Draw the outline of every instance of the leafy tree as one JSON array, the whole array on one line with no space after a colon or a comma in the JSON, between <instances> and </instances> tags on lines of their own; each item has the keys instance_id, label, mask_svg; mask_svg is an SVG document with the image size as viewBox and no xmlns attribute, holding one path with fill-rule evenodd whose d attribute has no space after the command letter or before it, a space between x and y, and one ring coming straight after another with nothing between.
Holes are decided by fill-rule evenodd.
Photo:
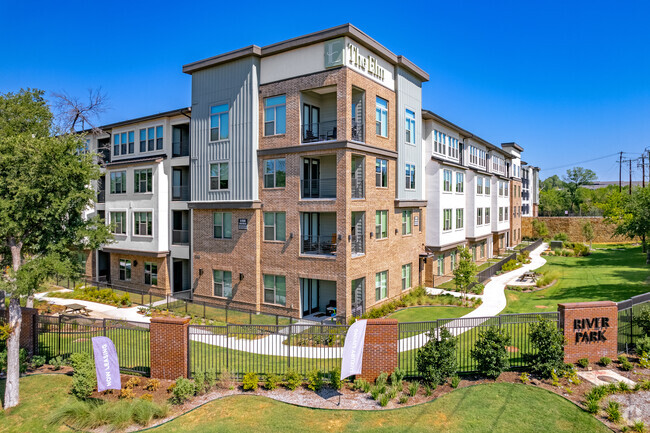
<instances>
[{"instance_id":1,"label":"leafy tree","mask_svg":"<svg viewBox=\"0 0 650 433\"><path fill-rule=\"evenodd\" d=\"M579 209L584 197L582 193L581 186L590 184L598 178L592 170L581 167L573 167L575 168L568 169L564 179L569 205L572 213L576 207Z\"/></svg>"},{"instance_id":2,"label":"leafy tree","mask_svg":"<svg viewBox=\"0 0 650 433\"><path fill-rule=\"evenodd\" d=\"M617 192L611 194L607 202L603 204L604 216L606 221L616 225L615 234L627 236L631 238L638 237L642 239L643 252L647 254L646 264L650 264L650 248L647 248L646 240L650 233L650 188L645 188L635 187L631 195Z\"/></svg>"},{"instance_id":3,"label":"leafy tree","mask_svg":"<svg viewBox=\"0 0 650 433\"><path fill-rule=\"evenodd\" d=\"M585 239L589 243L590 249L592 246L592 242L594 238L594 235L593 226L590 221L588 221L583 224L582 229L582 233Z\"/></svg>"},{"instance_id":4,"label":"leafy tree","mask_svg":"<svg viewBox=\"0 0 650 433\"><path fill-rule=\"evenodd\" d=\"M443 326L439 330L439 336L437 330L433 329L428 333L429 339L425 345L419 349L416 355L416 364L419 372L425 382L429 384L443 384L446 380L457 372L456 348L457 343L456 338L451 335L447 328Z\"/></svg>"},{"instance_id":5,"label":"leafy tree","mask_svg":"<svg viewBox=\"0 0 650 433\"><path fill-rule=\"evenodd\" d=\"M562 370L564 363L564 337L561 331L559 331L556 324L545 318L543 318L538 322L530 325L529 339L534 352L529 354L524 355L530 365L533 372L544 378L548 378L554 370L558 371Z\"/></svg>"},{"instance_id":6,"label":"leafy tree","mask_svg":"<svg viewBox=\"0 0 650 433\"><path fill-rule=\"evenodd\" d=\"M546 190L544 191L555 189L564 189L565 186L561 179L556 175L554 175L540 182L540 190Z\"/></svg>"},{"instance_id":7,"label":"leafy tree","mask_svg":"<svg viewBox=\"0 0 650 433\"><path fill-rule=\"evenodd\" d=\"M537 219L532 220L532 225L534 236L538 238L546 238L549 236L549 232L548 227L544 221L541 221Z\"/></svg>"},{"instance_id":8,"label":"leafy tree","mask_svg":"<svg viewBox=\"0 0 650 433\"><path fill-rule=\"evenodd\" d=\"M463 299L465 298L472 283L477 282L476 274L477 272L477 267L473 260L470 251L467 247L458 247L459 256L459 260L456 267L453 271L454 277L454 283L456 287L463 295Z\"/></svg>"},{"instance_id":9,"label":"leafy tree","mask_svg":"<svg viewBox=\"0 0 650 433\"><path fill-rule=\"evenodd\" d=\"M471 351L471 356L477 363L478 371L489 378L495 379L508 367L509 359L506 347L510 342L510 337L506 330L493 326L479 332L478 339L474 347Z\"/></svg>"},{"instance_id":10,"label":"leafy tree","mask_svg":"<svg viewBox=\"0 0 650 433\"><path fill-rule=\"evenodd\" d=\"M47 276L55 272L73 276L81 271L77 251L95 249L110 238L109 230L99 218L85 219L84 212L96 195L90 183L99 177L99 167L93 161L93 154L84 153L83 138L75 134L59 133L52 128L53 117L43 97L43 90L28 90L0 95L0 249L9 248L11 255L11 266L0 279L0 289L9 293L9 324L11 332L7 340L8 362L4 404L5 408L15 407L19 401L19 348L21 317L20 298L30 297Z\"/></svg>"},{"instance_id":11,"label":"leafy tree","mask_svg":"<svg viewBox=\"0 0 650 433\"><path fill-rule=\"evenodd\" d=\"M540 190L539 201L540 199L539 209L540 213L547 216L551 216L562 215L564 210L569 206L566 197L566 193L562 190L556 189Z\"/></svg>"}]
</instances>

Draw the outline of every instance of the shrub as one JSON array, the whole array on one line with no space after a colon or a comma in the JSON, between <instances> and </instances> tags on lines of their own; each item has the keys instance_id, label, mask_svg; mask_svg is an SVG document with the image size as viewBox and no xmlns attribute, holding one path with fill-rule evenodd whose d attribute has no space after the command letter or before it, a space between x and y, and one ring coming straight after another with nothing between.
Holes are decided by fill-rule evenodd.
<instances>
[{"instance_id":1,"label":"shrub","mask_svg":"<svg viewBox=\"0 0 650 433\"><path fill-rule=\"evenodd\" d=\"M504 264L502 267L502 272L508 272L517 269L522 265L514 259L512 259Z\"/></svg>"},{"instance_id":2,"label":"shrub","mask_svg":"<svg viewBox=\"0 0 650 433\"><path fill-rule=\"evenodd\" d=\"M94 362L91 356L87 353L73 353L70 358L74 370L72 382L71 393L79 399L85 399L89 397L97 385L96 380L96 374Z\"/></svg>"},{"instance_id":3,"label":"shrub","mask_svg":"<svg viewBox=\"0 0 650 433\"><path fill-rule=\"evenodd\" d=\"M457 376L453 376L451 380L451 387L455 389L456 388L458 387L461 381L461 379L460 377L456 375Z\"/></svg>"},{"instance_id":4,"label":"shrub","mask_svg":"<svg viewBox=\"0 0 650 433\"><path fill-rule=\"evenodd\" d=\"M273 373L267 373L265 376L264 388L268 390L276 390L280 381L280 377L277 375Z\"/></svg>"},{"instance_id":5,"label":"shrub","mask_svg":"<svg viewBox=\"0 0 650 433\"><path fill-rule=\"evenodd\" d=\"M285 386L290 390L294 390L302 384L302 377L297 371L290 369L285 373L284 378Z\"/></svg>"},{"instance_id":6,"label":"shrub","mask_svg":"<svg viewBox=\"0 0 650 433\"><path fill-rule=\"evenodd\" d=\"M341 373L340 368L335 368L329 372L329 381L333 389L340 390L342 386Z\"/></svg>"},{"instance_id":7,"label":"shrub","mask_svg":"<svg viewBox=\"0 0 650 433\"><path fill-rule=\"evenodd\" d=\"M605 409L605 410L607 414L607 419L611 421L612 422L619 422L621 418L620 409L620 403L616 402L617 401L610 400L607 405Z\"/></svg>"},{"instance_id":8,"label":"shrub","mask_svg":"<svg viewBox=\"0 0 650 433\"><path fill-rule=\"evenodd\" d=\"M646 432L645 424L644 422L640 420L637 420L633 422L632 429L633 431L638 433L642 433Z\"/></svg>"},{"instance_id":9,"label":"shrub","mask_svg":"<svg viewBox=\"0 0 650 433\"><path fill-rule=\"evenodd\" d=\"M620 364L620 368L625 371L630 371L633 369L633 365L628 359L625 355L619 355L618 360Z\"/></svg>"},{"instance_id":10,"label":"shrub","mask_svg":"<svg viewBox=\"0 0 650 433\"><path fill-rule=\"evenodd\" d=\"M582 358L578 360L577 363L581 368L587 368L589 365L589 360L586 358Z\"/></svg>"},{"instance_id":11,"label":"shrub","mask_svg":"<svg viewBox=\"0 0 650 433\"><path fill-rule=\"evenodd\" d=\"M388 374L385 372L381 372L378 376L375 381L375 384L379 386L386 385L388 380Z\"/></svg>"},{"instance_id":12,"label":"shrub","mask_svg":"<svg viewBox=\"0 0 650 433\"><path fill-rule=\"evenodd\" d=\"M80 401L73 401L63 406L54 413L48 422L54 427L66 423L79 430L97 429L103 426L111 426L110 430L122 430L134 423L146 427L152 420L165 418L169 412L169 407L141 399L131 401L103 402L92 401L88 402Z\"/></svg>"},{"instance_id":13,"label":"shrub","mask_svg":"<svg viewBox=\"0 0 650 433\"><path fill-rule=\"evenodd\" d=\"M607 367L612 362L610 358L608 357L601 357L599 361L599 362L602 366Z\"/></svg>"},{"instance_id":14,"label":"shrub","mask_svg":"<svg viewBox=\"0 0 650 433\"><path fill-rule=\"evenodd\" d=\"M537 352L524 355L528 362L532 372L539 375L543 378L549 378L554 370L559 370L563 369L564 349L563 351L564 338L563 334L557 329L557 326L546 318L542 318L539 322L531 324L530 328L529 337L531 345Z\"/></svg>"},{"instance_id":15,"label":"shrub","mask_svg":"<svg viewBox=\"0 0 650 433\"><path fill-rule=\"evenodd\" d=\"M190 380L185 378L179 377L175 382L171 392L172 393L171 402L174 404L182 404L196 394L196 387L194 382Z\"/></svg>"},{"instance_id":16,"label":"shrub","mask_svg":"<svg viewBox=\"0 0 650 433\"><path fill-rule=\"evenodd\" d=\"M435 387L428 384L425 384L424 387L424 392L427 397L431 396Z\"/></svg>"},{"instance_id":17,"label":"shrub","mask_svg":"<svg viewBox=\"0 0 650 433\"><path fill-rule=\"evenodd\" d=\"M62 357L60 356L56 356L58 357L51 358L49 362L49 363L53 368L55 370L59 370L65 363Z\"/></svg>"},{"instance_id":18,"label":"shrub","mask_svg":"<svg viewBox=\"0 0 650 433\"><path fill-rule=\"evenodd\" d=\"M307 372L307 387L313 391L318 391L322 388L324 383L323 378L323 374L319 369L314 369Z\"/></svg>"},{"instance_id":19,"label":"shrub","mask_svg":"<svg viewBox=\"0 0 650 433\"><path fill-rule=\"evenodd\" d=\"M140 385L141 381L142 380L138 377L130 377L126 383L124 388L128 388L132 389L137 386Z\"/></svg>"},{"instance_id":20,"label":"shrub","mask_svg":"<svg viewBox=\"0 0 650 433\"><path fill-rule=\"evenodd\" d=\"M243 380L243 389L245 390L249 390L253 391L257 390L259 379L257 373L251 372L249 372L244 375Z\"/></svg>"},{"instance_id":21,"label":"shrub","mask_svg":"<svg viewBox=\"0 0 650 433\"><path fill-rule=\"evenodd\" d=\"M157 379L149 379L143 387L145 390L154 392L158 390L160 386L160 381Z\"/></svg>"},{"instance_id":22,"label":"shrub","mask_svg":"<svg viewBox=\"0 0 650 433\"><path fill-rule=\"evenodd\" d=\"M135 393L132 388L127 388L129 387L121 389L119 396L119 399L122 399L131 400L135 398Z\"/></svg>"},{"instance_id":23,"label":"shrub","mask_svg":"<svg viewBox=\"0 0 650 433\"><path fill-rule=\"evenodd\" d=\"M153 395L149 393L144 393L140 398L140 399L151 402L152 400L153 402Z\"/></svg>"},{"instance_id":24,"label":"shrub","mask_svg":"<svg viewBox=\"0 0 650 433\"><path fill-rule=\"evenodd\" d=\"M385 407L389 403L390 399L388 395L386 394L382 394L379 400L379 402L380 406Z\"/></svg>"},{"instance_id":25,"label":"shrub","mask_svg":"<svg viewBox=\"0 0 650 433\"><path fill-rule=\"evenodd\" d=\"M566 233L560 232L554 235L553 240L568 242L568 236Z\"/></svg>"},{"instance_id":26,"label":"shrub","mask_svg":"<svg viewBox=\"0 0 650 433\"><path fill-rule=\"evenodd\" d=\"M591 400L587 400L589 401L586 401L586 409L589 413L594 414L594 415L598 413L600 409L598 401Z\"/></svg>"},{"instance_id":27,"label":"shrub","mask_svg":"<svg viewBox=\"0 0 650 433\"><path fill-rule=\"evenodd\" d=\"M578 257L583 256L587 256L591 253L589 248L587 245L580 243L575 243L573 247L573 251L575 256Z\"/></svg>"},{"instance_id":28,"label":"shrub","mask_svg":"<svg viewBox=\"0 0 650 433\"><path fill-rule=\"evenodd\" d=\"M368 392L366 389L366 384L370 385L369 384L366 380L359 378L360 379L356 379L353 384L353 389L356 390L363 390L364 392Z\"/></svg>"},{"instance_id":29,"label":"shrub","mask_svg":"<svg viewBox=\"0 0 650 433\"><path fill-rule=\"evenodd\" d=\"M476 283L471 289L471 293L479 295L483 295L484 291L484 285L480 283Z\"/></svg>"},{"instance_id":30,"label":"shrub","mask_svg":"<svg viewBox=\"0 0 650 433\"><path fill-rule=\"evenodd\" d=\"M370 388L370 394L372 399L377 401L379 397L386 391L386 387L385 385L379 386L375 385Z\"/></svg>"},{"instance_id":31,"label":"shrub","mask_svg":"<svg viewBox=\"0 0 650 433\"><path fill-rule=\"evenodd\" d=\"M532 221L532 225L534 236L535 236L539 238L545 238L549 236L549 231L547 226L545 222L535 219Z\"/></svg>"},{"instance_id":32,"label":"shrub","mask_svg":"<svg viewBox=\"0 0 650 433\"><path fill-rule=\"evenodd\" d=\"M215 370L207 370L205 373L205 381L206 391L207 391L213 388L216 384L217 379L217 375Z\"/></svg>"},{"instance_id":33,"label":"shrub","mask_svg":"<svg viewBox=\"0 0 650 433\"><path fill-rule=\"evenodd\" d=\"M391 384L395 386L401 386L404 378L406 376L406 372L404 369L396 368L393 372L390 377L391 379Z\"/></svg>"},{"instance_id":34,"label":"shrub","mask_svg":"<svg viewBox=\"0 0 650 433\"><path fill-rule=\"evenodd\" d=\"M388 388L385 395L387 395L391 400L395 398L400 390L399 391L398 387L392 386L389 388Z\"/></svg>"},{"instance_id":35,"label":"shrub","mask_svg":"<svg viewBox=\"0 0 650 433\"><path fill-rule=\"evenodd\" d=\"M220 374L219 376L218 385L219 388L232 390L235 386L235 381L234 376L230 373L228 369L224 369Z\"/></svg>"},{"instance_id":36,"label":"shrub","mask_svg":"<svg viewBox=\"0 0 650 433\"><path fill-rule=\"evenodd\" d=\"M413 397L415 397L417 393L419 390L420 386L419 382L411 382L408 387L409 395Z\"/></svg>"},{"instance_id":37,"label":"shrub","mask_svg":"<svg viewBox=\"0 0 650 433\"><path fill-rule=\"evenodd\" d=\"M645 369L650 368L650 355L646 352L642 352L639 358L639 363L640 367Z\"/></svg>"},{"instance_id":38,"label":"shrub","mask_svg":"<svg viewBox=\"0 0 650 433\"><path fill-rule=\"evenodd\" d=\"M445 327L439 328L439 339L435 329L429 332L429 339L425 345L419 349L416 355L416 362L418 370L420 374L426 383L435 384L442 384L457 371L456 348L456 340Z\"/></svg>"},{"instance_id":39,"label":"shrub","mask_svg":"<svg viewBox=\"0 0 650 433\"><path fill-rule=\"evenodd\" d=\"M496 379L508 366L509 361L506 347L510 341L510 337L506 330L496 327L490 327L479 332L478 339L470 353L472 358L477 362L478 371L489 378Z\"/></svg>"},{"instance_id":40,"label":"shrub","mask_svg":"<svg viewBox=\"0 0 650 433\"><path fill-rule=\"evenodd\" d=\"M623 393L632 391L628 383L623 381L619 382L618 383L618 388L619 392L623 392Z\"/></svg>"},{"instance_id":41,"label":"shrub","mask_svg":"<svg viewBox=\"0 0 650 433\"><path fill-rule=\"evenodd\" d=\"M406 404L408 402L409 398L409 396L405 394L402 394L399 399L399 403L402 404Z\"/></svg>"},{"instance_id":42,"label":"shrub","mask_svg":"<svg viewBox=\"0 0 650 433\"><path fill-rule=\"evenodd\" d=\"M524 372L522 372L520 376L520 379L523 384L528 383L530 380L530 376L528 373Z\"/></svg>"},{"instance_id":43,"label":"shrub","mask_svg":"<svg viewBox=\"0 0 650 433\"><path fill-rule=\"evenodd\" d=\"M31 358L31 366L34 368L38 368L44 365L46 361L46 360L45 356L36 355Z\"/></svg>"},{"instance_id":44,"label":"shrub","mask_svg":"<svg viewBox=\"0 0 650 433\"><path fill-rule=\"evenodd\" d=\"M202 393L205 387L205 376L204 372L200 371L198 371L194 373L193 377L197 394L198 394Z\"/></svg>"},{"instance_id":45,"label":"shrub","mask_svg":"<svg viewBox=\"0 0 650 433\"><path fill-rule=\"evenodd\" d=\"M643 352L650 353L650 335L647 335L638 339L637 339L636 343L635 350L637 354L642 354Z\"/></svg>"},{"instance_id":46,"label":"shrub","mask_svg":"<svg viewBox=\"0 0 650 433\"><path fill-rule=\"evenodd\" d=\"M650 335L650 306L644 306L639 313L634 316L633 321L634 324L641 328L643 334L647 336Z\"/></svg>"}]
</instances>

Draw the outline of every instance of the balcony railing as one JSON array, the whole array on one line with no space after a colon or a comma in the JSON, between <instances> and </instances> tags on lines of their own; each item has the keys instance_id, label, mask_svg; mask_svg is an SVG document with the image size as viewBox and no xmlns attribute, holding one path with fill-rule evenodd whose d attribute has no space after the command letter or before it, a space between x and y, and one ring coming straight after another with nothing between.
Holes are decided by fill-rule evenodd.
<instances>
[{"instance_id":1,"label":"balcony railing","mask_svg":"<svg viewBox=\"0 0 650 433\"><path fill-rule=\"evenodd\" d=\"M333 255L336 253L337 241L337 237L336 233L328 235L316 236L302 236L301 253L305 254L324 255Z\"/></svg>"},{"instance_id":2,"label":"balcony railing","mask_svg":"<svg viewBox=\"0 0 650 433\"><path fill-rule=\"evenodd\" d=\"M352 123L351 138L352 140L360 142L364 142L364 123L365 122L354 119L352 119Z\"/></svg>"},{"instance_id":3,"label":"balcony railing","mask_svg":"<svg viewBox=\"0 0 650 433\"><path fill-rule=\"evenodd\" d=\"M105 190L102 185L102 189L99 190L97 196L97 203L105 203Z\"/></svg>"},{"instance_id":4,"label":"balcony railing","mask_svg":"<svg viewBox=\"0 0 650 433\"><path fill-rule=\"evenodd\" d=\"M359 199L364 198L364 183L363 179L356 178L352 178L352 183L351 185L352 189L351 194L351 198L355 199Z\"/></svg>"},{"instance_id":5,"label":"balcony railing","mask_svg":"<svg viewBox=\"0 0 650 433\"><path fill-rule=\"evenodd\" d=\"M302 127L302 143L337 140L337 121L335 120L322 122L303 124Z\"/></svg>"},{"instance_id":6,"label":"balcony railing","mask_svg":"<svg viewBox=\"0 0 650 433\"><path fill-rule=\"evenodd\" d=\"M189 141L174 141L172 144L172 157L178 157L189 156L190 150L190 145Z\"/></svg>"},{"instance_id":7,"label":"balcony railing","mask_svg":"<svg viewBox=\"0 0 650 433\"><path fill-rule=\"evenodd\" d=\"M172 230L172 244L179 245L189 245L189 230L185 229L186 230Z\"/></svg>"},{"instance_id":8,"label":"balcony railing","mask_svg":"<svg viewBox=\"0 0 650 433\"><path fill-rule=\"evenodd\" d=\"M321 178L319 179L302 179L302 198L336 198L336 178Z\"/></svg>"},{"instance_id":9,"label":"balcony railing","mask_svg":"<svg viewBox=\"0 0 650 433\"><path fill-rule=\"evenodd\" d=\"M189 187L188 185L183 185L181 186L172 186L172 200L175 201L188 201L189 199L190 194Z\"/></svg>"},{"instance_id":10,"label":"balcony railing","mask_svg":"<svg viewBox=\"0 0 650 433\"><path fill-rule=\"evenodd\" d=\"M365 253L364 236L362 235L352 235L351 238L351 252L353 256L356 255L362 255Z\"/></svg>"}]
</instances>

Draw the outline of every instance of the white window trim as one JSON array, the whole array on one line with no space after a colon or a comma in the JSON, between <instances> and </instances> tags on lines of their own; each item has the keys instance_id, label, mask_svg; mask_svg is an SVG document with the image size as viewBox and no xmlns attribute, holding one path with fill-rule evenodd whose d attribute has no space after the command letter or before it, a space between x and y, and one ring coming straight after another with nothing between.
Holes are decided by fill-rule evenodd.
<instances>
[{"instance_id":1,"label":"white window trim","mask_svg":"<svg viewBox=\"0 0 650 433\"><path fill-rule=\"evenodd\" d=\"M155 193L154 189L155 189L154 185L155 183L154 178L155 180L155 173L153 165L152 167L138 168L134 168L132 173L134 185L133 186L134 191L132 192L135 194L149 194L153 195ZM135 171L144 170L149 170L147 169L151 169L152 185L152 191L148 192L136 192L135 189Z\"/></svg>"},{"instance_id":2,"label":"white window trim","mask_svg":"<svg viewBox=\"0 0 650 433\"><path fill-rule=\"evenodd\" d=\"M232 165L229 160L216 160L214 161L209 161L207 166L208 176L208 187L210 192L215 192L230 191L232 182ZM211 166L214 164L220 164L223 163L228 163L228 188L224 189L212 189L211 184ZM221 181L220 174L219 170L219 182Z\"/></svg>"},{"instance_id":3,"label":"white window trim","mask_svg":"<svg viewBox=\"0 0 650 433\"><path fill-rule=\"evenodd\" d=\"M125 219L126 217L125 226L124 224L125 230L126 228L125 233L118 233L110 232L117 236L128 236L129 234L128 230L129 224L129 210L120 208L118 209L109 209L107 210L108 214L108 225L112 225L113 221L112 220L112 213L118 213L118 212L126 214Z\"/></svg>"},{"instance_id":4,"label":"white window trim","mask_svg":"<svg viewBox=\"0 0 650 433\"><path fill-rule=\"evenodd\" d=\"M132 237L141 238L153 238L155 235L155 226L154 209L150 208L148 209L132 209L132 232ZM135 234L135 225L136 221L135 214L137 212L150 212L152 215L152 234L150 235Z\"/></svg>"},{"instance_id":5,"label":"white window trim","mask_svg":"<svg viewBox=\"0 0 650 433\"><path fill-rule=\"evenodd\" d=\"M413 127L412 136L413 142L410 142L406 140L406 125L404 125L405 129L405 144L407 144L415 147L416 145L416 130L417 124L416 119L417 117L415 113L417 112L416 110L411 108L408 106L404 106L404 111L405 121L411 119L407 114L406 111L410 111L414 113L413 122Z\"/></svg>"},{"instance_id":6,"label":"white window trim","mask_svg":"<svg viewBox=\"0 0 650 433\"><path fill-rule=\"evenodd\" d=\"M231 138L231 133L232 129L231 127L230 116L231 106L230 102L224 102L220 103L210 103L208 106L208 131L207 129L208 137L208 142L209 144L229 141ZM228 137L223 139L219 138L218 140L211 140L211 120L212 116L216 115L220 115L227 112L228 116ZM227 105L228 107L227 111L217 113L213 114L211 112L212 107L216 107L222 105ZM219 134L221 137L221 123L219 123Z\"/></svg>"}]
</instances>

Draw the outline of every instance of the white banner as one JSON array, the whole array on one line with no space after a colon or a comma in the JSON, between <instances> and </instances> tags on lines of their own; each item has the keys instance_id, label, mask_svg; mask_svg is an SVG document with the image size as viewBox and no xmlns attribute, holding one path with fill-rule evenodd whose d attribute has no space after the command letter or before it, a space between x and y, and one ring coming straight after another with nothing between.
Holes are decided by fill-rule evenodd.
<instances>
[{"instance_id":1,"label":"white banner","mask_svg":"<svg viewBox=\"0 0 650 433\"><path fill-rule=\"evenodd\" d=\"M341 379L354 375L361 374L362 370L362 362L365 338L366 324L367 320L357 320L348 330L345 340L342 356Z\"/></svg>"}]
</instances>

